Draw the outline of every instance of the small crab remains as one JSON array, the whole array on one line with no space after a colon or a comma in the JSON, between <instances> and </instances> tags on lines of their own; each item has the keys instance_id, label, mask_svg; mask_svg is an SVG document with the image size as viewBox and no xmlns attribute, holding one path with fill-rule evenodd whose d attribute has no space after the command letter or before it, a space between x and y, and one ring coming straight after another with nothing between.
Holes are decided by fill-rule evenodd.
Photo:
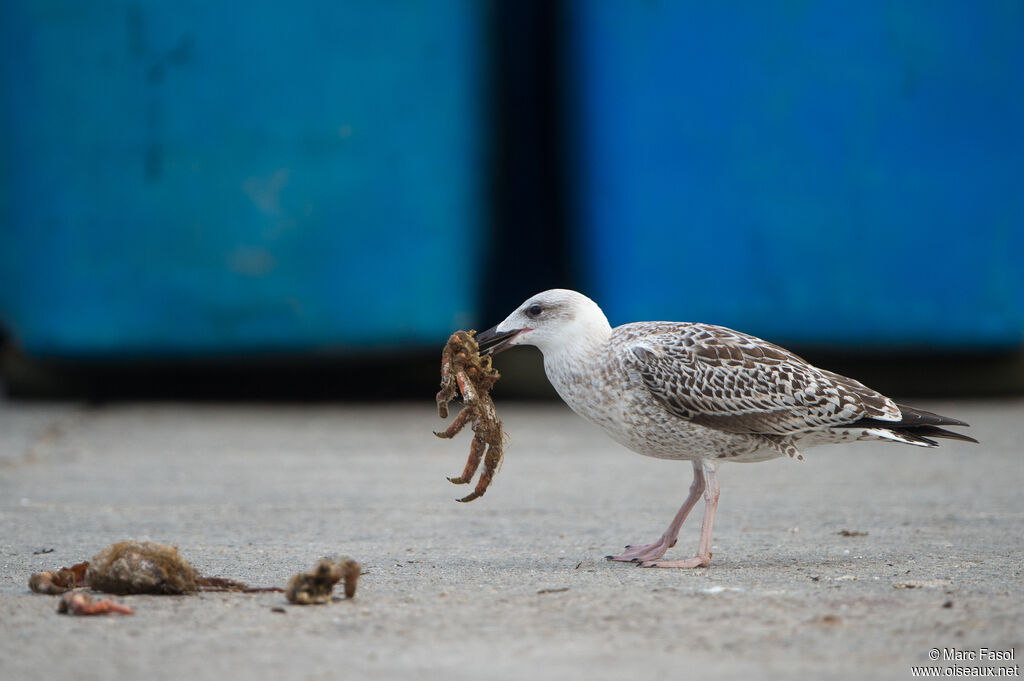
<instances>
[{"instance_id":1,"label":"small crab remains","mask_svg":"<svg viewBox=\"0 0 1024 681\"><path fill-rule=\"evenodd\" d=\"M448 418L448 405L456 396L456 389L462 395L464 406L446 430L434 433L440 438L453 438L472 420L473 439L465 468L461 476L448 478L453 484L469 484L484 458L484 468L473 492L457 501L468 502L483 496L501 463L503 439L502 426L489 393L501 375L491 365L491 356L481 357L473 329L467 332L460 330L452 334L443 350L441 370L441 388L436 397L440 418Z\"/></svg>"},{"instance_id":2,"label":"small crab remains","mask_svg":"<svg viewBox=\"0 0 1024 681\"><path fill-rule=\"evenodd\" d=\"M310 572L294 575L285 592L288 602L299 605L324 604L331 600L334 585L343 579L345 598L350 599L355 596L357 581L361 573L361 567L357 562L349 558L343 558L336 560L326 558L319 561Z\"/></svg>"},{"instance_id":3,"label":"small crab remains","mask_svg":"<svg viewBox=\"0 0 1024 681\"><path fill-rule=\"evenodd\" d=\"M88 616L93 615L116 614L133 615L134 611L131 607L108 599L96 601L88 594L76 591L63 594L58 604L58 613L63 614Z\"/></svg>"}]
</instances>

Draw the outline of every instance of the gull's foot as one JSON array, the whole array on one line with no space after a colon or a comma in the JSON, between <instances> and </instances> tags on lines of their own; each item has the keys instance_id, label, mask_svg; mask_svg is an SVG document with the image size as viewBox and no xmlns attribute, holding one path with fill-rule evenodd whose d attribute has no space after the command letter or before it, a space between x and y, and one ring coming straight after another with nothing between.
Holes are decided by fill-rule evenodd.
<instances>
[{"instance_id":1,"label":"gull's foot","mask_svg":"<svg viewBox=\"0 0 1024 681\"><path fill-rule=\"evenodd\" d=\"M696 556L688 559L671 561L647 560L640 562L638 566L645 568L669 568L692 569L710 566L711 556L706 556Z\"/></svg>"},{"instance_id":2,"label":"gull's foot","mask_svg":"<svg viewBox=\"0 0 1024 681\"><path fill-rule=\"evenodd\" d=\"M607 560L626 562L633 562L654 561L660 558L676 543L674 539L669 542L663 535L658 541L647 544L633 545L626 546L626 551L620 555L616 556L606 556Z\"/></svg>"}]
</instances>

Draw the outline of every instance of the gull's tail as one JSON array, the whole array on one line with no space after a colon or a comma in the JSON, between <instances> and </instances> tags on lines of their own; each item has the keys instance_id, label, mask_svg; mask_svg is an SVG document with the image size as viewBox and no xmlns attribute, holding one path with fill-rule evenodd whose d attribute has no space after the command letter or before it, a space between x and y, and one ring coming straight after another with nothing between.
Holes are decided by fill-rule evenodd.
<instances>
[{"instance_id":1,"label":"gull's tail","mask_svg":"<svg viewBox=\"0 0 1024 681\"><path fill-rule=\"evenodd\" d=\"M900 404L896 404L902 415L901 421L889 421L873 418L863 418L849 425L890 431L899 440L912 444L922 444L937 447L939 443L930 438L943 438L978 443L974 438L940 427L945 425L966 427L970 425L960 420Z\"/></svg>"}]
</instances>

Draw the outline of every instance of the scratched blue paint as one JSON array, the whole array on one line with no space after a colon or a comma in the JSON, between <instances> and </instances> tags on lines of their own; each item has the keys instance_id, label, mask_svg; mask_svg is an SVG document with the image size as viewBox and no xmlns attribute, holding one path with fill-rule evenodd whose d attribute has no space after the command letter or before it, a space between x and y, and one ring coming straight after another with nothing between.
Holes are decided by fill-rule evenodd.
<instances>
[{"instance_id":1,"label":"scratched blue paint","mask_svg":"<svg viewBox=\"0 0 1024 681\"><path fill-rule=\"evenodd\" d=\"M694 319L737 327L780 341L848 347L881 346L975 348L1020 346L1024 337L1024 6L1014 0L983 2L912 0L848 3L839 0L705 3L577 0L569 3L568 109L577 239L585 247L579 264L588 289L616 323L638 319Z\"/></svg>"},{"instance_id":2,"label":"scratched blue paint","mask_svg":"<svg viewBox=\"0 0 1024 681\"><path fill-rule=\"evenodd\" d=\"M15 0L5 4L0 39L0 321L30 354L63 356L200 354L223 352L320 350L327 351L434 344L470 322L478 303L478 288L469 285L484 247L486 6L474 0L439 0L429 3L364 0L295 3L243 2Z\"/></svg>"}]
</instances>

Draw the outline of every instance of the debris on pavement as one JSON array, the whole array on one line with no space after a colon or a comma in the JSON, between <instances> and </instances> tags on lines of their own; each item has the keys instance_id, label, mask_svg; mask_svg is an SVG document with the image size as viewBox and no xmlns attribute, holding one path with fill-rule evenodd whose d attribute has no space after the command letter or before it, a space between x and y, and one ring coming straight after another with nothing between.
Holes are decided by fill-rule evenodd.
<instances>
[{"instance_id":1,"label":"debris on pavement","mask_svg":"<svg viewBox=\"0 0 1024 681\"><path fill-rule=\"evenodd\" d=\"M278 592L283 592L284 589L277 587L250 587L246 583L226 578L218 577L199 577L198 582L199 590L204 591L247 593Z\"/></svg>"},{"instance_id":2,"label":"debris on pavement","mask_svg":"<svg viewBox=\"0 0 1024 681\"><path fill-rule=\"evenodd\" d=\"M196 592L199 588L199 574L191 564L180 555L176 547L152 542L125 541L108 546L92 558L85 576L86 583L95 590L118 594L186 594Z\"/></svg>"},{"instance_id":3,"label":"debris on pavement","mask_svg":"<svg viewBox=\"0 0 1024 681\"><path fill-rule=\"evenodd\" d=\"M57 595L85 585L85 575L89 562L82 562L69 567L54 571L47 571L31 574L29 581L29 587L33 592L51 595Z\"/></svg>"},{"instance_id":4,"label":"debris on pavement","mask_svg":"<svg viewBox=\"0 0 1024 681\"><path fill-rule=\"evenodd\" d=\"M80 615L87 616L91 615L118 614L130 615L134 614L133 608L109 599L94 602L90 595L82 592L70 592L63 595L58 604L57 613L62 614Z\"/></svg>"},{"instance_id":5,"label":"debris on pavement","mask_svg":"<svg viewBox=\"0 0 1024 681\"><path fill-rule=\"evenodd\" d=\"M459 330L451 335L442 353L441 388L436 397L439 417L448 418L448 405L456 396L456 390L462 395L464 406L447 429L434 433L440 438L454 438L471 419L474 436L465 468L461 476L448 478L453 484L466 484L470 482L484 457L484 468L473 492L457 501L468 502L484 495L502 461L503 440L502 425L489 393L501 375L492 366L490 356L481 357L474 330L466 331Z\"/></svg>"},{"instance_id":6,"label":"debris on pavement","mask_svg":"<svg viewBox=\"0 0 1024 681\"><path fill-rule=\"evenodd\" d=\"M843 529L836 533L836 534L840 536L847 537L859 537L868 536L869 533L865 531L859 531L853 530Z\"/></svg>"},{"instance_id":7,"label":"debris on pavement","mask_svg":"<svg viewBox=\"0 0 1024 681\"><path fill-rule=\"evenodd\" d=\"M321 604L329 602L335 585L343 578L345 598L354 598L358 578L361 572L361 567L357 562L349 558L343 558L336 561L326 558L319 561L310 572L297 574L292 577L285 592L288 601L298 605Z\"/></svg>"},{"instance_id":8,"label":"debris on pavement","mask_svg":"<svg viewBox=\"0 0 1024 681\"><path fill-rule=\"evenodd\" d=\"M69 568L35 573L30 576L29 587L33 592L50 595L59 595L72 590L87 587L99 591L117 594L154 594L173 595L190 594L200 591L212 591L246 593L283 592L279 587L251 587L243 582L221 577L204 577L182 556L174 546L152 542L125 541L108 546L95 555L91 561L84 561Z\"/></svg>"}]
</instances>

